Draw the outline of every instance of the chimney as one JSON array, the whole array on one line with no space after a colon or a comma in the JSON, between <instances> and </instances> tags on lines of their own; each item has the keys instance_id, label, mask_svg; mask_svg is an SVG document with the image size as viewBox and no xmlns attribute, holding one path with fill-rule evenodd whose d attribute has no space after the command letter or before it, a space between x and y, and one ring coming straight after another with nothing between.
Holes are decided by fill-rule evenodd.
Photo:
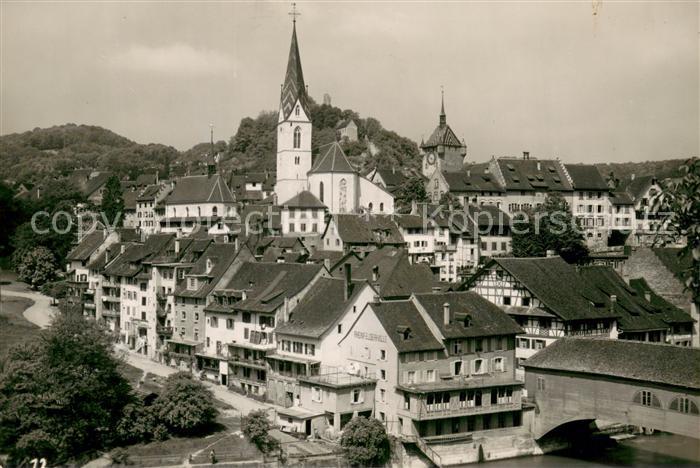
<instances>
[{"instance_id":1,"label":"chimney","mask_svg":"<svg viewBox=\"0 0 700 468\"><path fill-rule=\"evenodd\" d=\"M176 254L178 254L180 250L180 240L177 238L176 237L174 244L174 250Z\"/></svg>"},{"instance_id":2,"label":"chimney","mask_svg":"<svg viewBox=\"0 0 700 468\"><path fill-rule=\"evenodd\" d=\"M237 235L235 238L234 236L234 241L235 251L238 251L240 247L239 244L239 240Z\"/></svg>"},{"instance_id":3,"label":"chimney","mask_svg":"<svg viewBox=\"0 0 700 468\"><path fill-rule=\"evenodd\" d=\"M346 302L348 300L351 294L352 282L352 268L350 263L345 263L343 267L344 275L344 298Z\"/></svg>"},{"instance_id":4,"label":"chimney","mask_svg":"<svg viewBox=\"0 0 700 468\"><path fill-rule=\"evenodd\" d=\"M548 249L550 250L546 250L546 257L556 257L558 256L555 250Z\"/></svg>"},{"instance_id":5,"label":"chimney","mask_svg":"<svg viewBox=\"0 0 700 468\"><path fill-rule=\"evenodd\" d=\"M435 294L439 294L441 291L441 287L439 286L433 286L432 289L432 293Z\"/></svg>"},{"instance_id":6,"label":"chimney","mask_svg":"<svg viewBox=\"0 0 700 468\"><path fill-rule=\"evenodd\" d=\"M630 180L632 181L635 180L635 175L633 172L630 176Z\"/></svg>"},{"instance_id":7,"label":"chimney","mask_svg":"<svg viewBox=\"0 0 700 468\"><path fill-rule=\"evenodd\" d=\"M182 228L177 228L176 234L176 238L181 238L182 236Z\"/></svg>"},{"instance_id":8,"label":"chimney","mask_svg":"<svg viewBox=\"0 0 700 468\"><path fill-rule=\"evenodd\" d=\"M448 302L443 303L443 322L445 326L449 325L450 321L450 306Z\"/></svg>"},{"instance_id":9,"label":"chimney","mask_svg":"<svg viewBox=\"0 0 700 468\"><path fill-rule=\"evenodd\" d=\"M540 171L541 171L541 162L538 161L537 164L537 170Z\"/></svg>"},{"instance_id":10,"label":"chimney","mask_svg":"<svg viewBox=\"0 0 700 468\"><path fill-rule=\"evenodd\" d=\"M330 264L330 259L328 258L324 258L323 260L323 264L327 271L328 270L330 272L331 265Z\"/></svg>"},{"instance_id":11,"label":"chimney","mask_svg":"<svg viewBox=\"0 0 700 468\"><path fill-rule=\"evenodd\" d=\"M615 295L611 295L610 298L610 311L613 313L617 302L617 296Z\"/></svg>"},{"instance_id":12,"label":"chimney","mask_svg":"<svg viewBox=\"0 0 700 468\"><path fill-rule=\"evenodd\" d=\"M392 166L392 174L395 174L396 172L396 168L393 164Z\"/></svg>"},{"instance_id":13,"label":"chimney","mask_svg":"<svg viewBox=\"0 0 700 468\"><path fill-rule=\"evenodd\" d=\"M416 200L412 200L411 205L411 214L417 214L418 212L418 207L417 202Z\"/></svg>"},{"instance_id":14,"label":"chimney","mask_svg":"<svg viewBox=\"0 0 700 468\"><path fill-rule=\"evenodd\" d=\"M524 160L528 160L530 159L529 152L530 151L523 151L523 158Z\"/></svg>"},{"instance_id":15,"label":"chimney","mask_svg":"<svg viewBox=\"0 0 700 468\"><path fill-rule=\"evenodd\" d=\"M375 265L372 269L372 282L377 282L379 278L379 267Z\"/></svg>"},{"instance_id":16,"label":"chimney","mask_svg":"<svg viewBox=\"0 0 700 468\"><path fill-rule=\"evenodd\" d=\"M283 321L286 322L289 320L289 299L286 295L284 299L283 317Z\"/></svg>"},{"instance_id":17,"label":"chimney","mask_svg":"<svg viewBox=\"0 0 700 468\"><path fill-rule=\"evenodd\" d=\"M467 177L471 177L471 171L469 168L467 171Z\"/></svg>"}]
</instances>

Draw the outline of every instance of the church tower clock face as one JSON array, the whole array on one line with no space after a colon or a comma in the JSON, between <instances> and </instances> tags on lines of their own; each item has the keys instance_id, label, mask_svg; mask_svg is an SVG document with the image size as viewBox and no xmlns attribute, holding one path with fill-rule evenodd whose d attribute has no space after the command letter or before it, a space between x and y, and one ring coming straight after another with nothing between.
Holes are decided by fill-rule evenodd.
<instances>
[{"instance_id":1,"label":"church tower clock face","mask_svg":"<svg viewBox=\"0 0 700 468\"><path fill-rule=\"evenodd\" d=\"M434 165L435 163L435 154L433 153L429 153L427 156L427 161L429 165Z\"/></svg>"}]
</instances>

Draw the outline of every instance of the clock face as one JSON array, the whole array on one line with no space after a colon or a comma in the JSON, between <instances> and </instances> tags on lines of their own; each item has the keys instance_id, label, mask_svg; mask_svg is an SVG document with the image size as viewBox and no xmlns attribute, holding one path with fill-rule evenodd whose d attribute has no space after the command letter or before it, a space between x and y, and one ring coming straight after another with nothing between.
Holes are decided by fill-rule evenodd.
<instances>
[{"instance_id":1,"label":"clock face","mask_svg":"<svg viewBox=\"0 0 700 468\"><path fill-rule=\"evenodd\" d=\"M428 164L432 165L435 164L435 157L434 153L430 153L429 155L428 153L427 160Z\"/></svg>"}]
</instances>

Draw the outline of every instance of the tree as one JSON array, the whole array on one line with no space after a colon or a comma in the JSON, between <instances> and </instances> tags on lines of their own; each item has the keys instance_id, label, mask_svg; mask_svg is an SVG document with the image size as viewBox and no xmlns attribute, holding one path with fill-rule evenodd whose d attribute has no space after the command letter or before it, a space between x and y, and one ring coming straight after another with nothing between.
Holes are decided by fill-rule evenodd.
<instances>
[{"instance_id":1,"label":"tree","mask_svg":"<svg viewBox=\"0 0 700 468\"><path fill-rule=\"evenodd\" d=\"M692 293L695 302L700 302L700 158L692 158L680 167L681 177L664 185L661 194L654 203L658 211L669 215L668 220L659 228L667 231L676 239L684 237L687 239L686 246L679 251L679 258L691 258L690 264L683 274L686 288Z\"/></svg>"},{"instance_id":2,"label":"tree","mask_svg":"<svg viewBox=\"0 0 700 468\"><path fill-rule=\"evenodd\" d=\"M169 376L165 383L163 392L153 404L156 418L168 428L171 433L178 435L194 435L202 432L216 419L217 411L213 404L213 395L201 382L194 380L188 372L179 372Z\"/></svg>"},{"instance_id":3,"label":"tree","mask_svg":"<svg viewBox=\"0 0 700 468\"><path fill-rule=\"evenodd\" d=\"M157 425L156 416L152 406L148 406L144 405L143 401L137 399L124 407L123 414L115 429L119 442L123 444L131 444L149 440L154 435L154 431Z\"/></svg>"},{"instance_id":4,"label":"tree","mask_svg":"<svg viewBox=\"0 0 700 468\"><path fill-rule=\"evenodd\" d=\"M345 427L340 441L345 457L351 465L358 466L376 466L381 465L389 459L390 453L390 442L383 424L378 420L374 418L366 418L361 416L352 419Z\"/></svg>"},{"instance_id":5,"label":"tree","mask_svg":"<svg viewBox=\"0 0 700 468\"><path fill-rule=\"evenodd\" d=\"M123 199L121 185L118 178L113 175L107 181L103 195L101 207L102 214L110 224L113 223L117 226L121 226L123 223L124 211L124 201Z\"/></svg>"},{"instance_id":6,"label":"tree","mask_svg":"<svg viewBox=\"0 0 700 468\"><path fill-rule=\"evenodd\" d=\"M51 466L64 464L110 446L114 441L114 429L122 415L124 407L133 401L132 389L118 369L119 361L113 357L111 340L100 326L81 317L59 315L38 340L11 348L0 376L0 450L10 455L10 465L19 465L32 458L46 458Z\"/></svg>"},{"instance_id":7,"label":"tree","mask_svg":"<svg viewBox=\"0 0 700 468\"><path fill-rule=\"evenodd\" d=\"M453 196L450 192L444 192L441 197L438 204L443 207L450 207L453 209L460 210L464 209L458 198Z\"/></svg>"},{"instance_id":8,"label":"tree","mask_svg":"<svg viewBox=\"0 0 700 468\"><path fill-rule=\"evenodd\" d=\"M13 257L13 263L17 273L19 280L25 282L35 289L52 280L55 276L56 266L54 255L45 247L37 247L32 249L18 251Z\"/></svg>"},{"instance_id":9,"label":"tree","mask_svg":"<svg viewBox=\"0 0 700 468\"><path fill-rule=\"evenodd\" d=\"M577 220L573 217L566 202L559 193L554 193L547 196L544 203L531 212L526 213L528 223L523 222L522 216L519 220L516 214L513 224L512 240L513 255L517 257L539 257L546 256L548 250L553 250L569 263L576 263L588 256L588 249L585 244L582 232Z\"/></svg>"},{"instance_id":10,"label":"tree","mask_svg":"<svg viewBox=\"0 0 700 468\"><path fill-rule=\"evenodd\" d=\"M428 197L425 188L425 183L421 176L417 175L414 175L404 180L403 184L399 187L396 193L395 200L399 212L409 212L413 202L420 203L424 203L428 202Z\"/></svg>"},{"instance_id":11,"label":"tree","mask_svg":"<svg viewBox=\"0 0 700 468\"><path fill-rule=\"evenodd\" d=\"M46 283L42 285L41 290L42 294L52 297L55 303L56 300L64 299L67 295L69 291L69 287L66 281L56 281L52 282Z\"/></svg>"},{"instance_id":12,"label":"tree","mask_svg":"<svg viewBox=\"0 0 700 468\"><path fill-rule=\"evenodd\" d=\"M264 409L251 412L242 419L242 431L258 448L262 452L267 454L279 449L279 442L269 435L272 426Z\"/></svg>"}]
</instances>

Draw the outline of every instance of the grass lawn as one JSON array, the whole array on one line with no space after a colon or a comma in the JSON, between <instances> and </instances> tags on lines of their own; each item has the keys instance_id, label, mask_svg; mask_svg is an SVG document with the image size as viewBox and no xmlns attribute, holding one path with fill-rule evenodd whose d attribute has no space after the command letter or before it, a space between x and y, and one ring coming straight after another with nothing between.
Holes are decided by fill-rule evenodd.
<instances>
[{"instance_id":1,"label":"grass lawn","mask_svg":"<svg viewBox=\"0 0 700 468\"><path fill-rule=\"evenodd\" d=\"M9 349L13 346L30 340L37 337L40 331L40 328L26 320L21 313L34 303L30 299L15 297L2 297L0 304L0 357L4 357Z\"/></svg>"},{"instance_id":2,"label":"grass lawn","mask_svg":"<svg viewBox=\"0 0 700 468\"><path fill-rule=\"evenodd\" d=\"M190 438L176 438L131 446L125 448L129 455L130 462L137 466L159 466L180 464L193 454L193 463L209 463L210 451L214 449L218 463L242 461L249 461L260 460L262 455L255 446L237 432L240 428L240 417L225 415L217 417L217 424L208 435Z\"/></svg>"}]
</instances>

